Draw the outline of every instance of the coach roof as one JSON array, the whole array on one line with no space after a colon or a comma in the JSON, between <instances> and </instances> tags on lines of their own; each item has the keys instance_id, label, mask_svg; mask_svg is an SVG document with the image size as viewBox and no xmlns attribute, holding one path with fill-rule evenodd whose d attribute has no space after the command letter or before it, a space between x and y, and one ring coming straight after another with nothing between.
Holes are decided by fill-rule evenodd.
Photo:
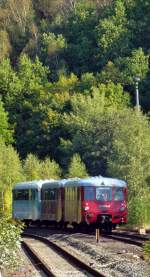
<instances>
[{"instance_id":1,"label":"coach roof","mask_svg":"<svg viewBox=\"0 0 150 277\"><path fill-rule=\"evenodd\" d=\"M65 186L73 186L71 187L78 186L107 186L114 187L112 186L121 187L127 187L127 183L124 181L119 179L103 177L102 176L98 176L96 177L92 177L84 179L71 179L65 182L64 185Z\"/></svg>"},{"instance_id":2,"label":"coach roof","mask_svg":"<svg viewBox=\"0 0 150 277\"><path fill-rule=\"evenodd\" d=\"M22 182L18 183L14 186L13 190L24 189L34 189L38 188L36 189L43 187L41 186L45 183L55 181L53 180L33 180L35 181Z\"/></svg>"}]
</instances>

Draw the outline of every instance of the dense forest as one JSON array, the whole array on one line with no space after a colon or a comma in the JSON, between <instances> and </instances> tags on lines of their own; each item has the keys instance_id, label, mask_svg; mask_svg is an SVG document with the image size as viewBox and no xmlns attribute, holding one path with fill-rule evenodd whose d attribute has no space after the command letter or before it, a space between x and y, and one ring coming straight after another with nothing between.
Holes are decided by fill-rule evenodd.
<instances>
[{"instance_id":1,"label":"dense forest","mask_svg":"<svg viewBox=\"0 0 150 277\"><path fill-rule=\"evenodd\" d=\"M17 181L30 180L42 178L79 177L99 175L117 177L128 181L129 188L129 221L133 224L149 224L150 220L150 128L149 118L150 104L150 70L149 65L150 43L150 1L136 0L20 0L0 0L0 132L0 170L1 210L10 211L11 204L10 200L12 187ZM140 112L135 106L135 77L140 78L139 86L140 100Z\"/></svg>"}]
</instances>

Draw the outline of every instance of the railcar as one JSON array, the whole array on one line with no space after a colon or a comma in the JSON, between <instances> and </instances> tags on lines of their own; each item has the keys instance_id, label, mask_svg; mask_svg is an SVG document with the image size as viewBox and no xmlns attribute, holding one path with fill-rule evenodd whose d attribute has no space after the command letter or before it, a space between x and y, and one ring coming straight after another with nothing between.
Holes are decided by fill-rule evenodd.
<instances>
[{"instance_id":1,"label":"railcar","mask_svg":"<svg viewBox=\"0 0 150 277\"><path fill-rule=\"evenodd\" d=\"M13 218L18 219L23 221L28 225L29 225L31 221L36 221L40 220L41 216L41 189L42 185L46 182L48 182L48 180L43 181L42 180L38 181L24 182L16 184L14 188L13 189L13 209L12 207L13 214Z\"/></svg>"},{"instance_id":2,"label":"railcar","mask_svg":"<svg viewBox=\"0 0 150 277\"><path fill-rule=\"evenodd\" d=\"M124 181L117 179L101 177L93 177L88 179L72 180L67 181L64 184L64 201L63 205L64 209L63 218L64 221L79 226L84 225L98 227L105 230L107 233L111 233L112 228L115 228L117 224L124 222L125 224L127 221L127 185Z\"/></svg>"}]
</instances>

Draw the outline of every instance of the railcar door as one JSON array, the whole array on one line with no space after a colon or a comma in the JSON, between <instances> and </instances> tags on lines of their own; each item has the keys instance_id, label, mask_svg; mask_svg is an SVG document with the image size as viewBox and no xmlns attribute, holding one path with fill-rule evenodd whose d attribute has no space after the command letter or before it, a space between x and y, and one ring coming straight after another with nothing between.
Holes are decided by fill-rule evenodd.
<instances>
[{"instance_id":1,"label":"railcar door","mask_svg":"<svg viewBox=\"0 0 150 277\"><path fill-rule=\"evenodd\" d=\"M42 205L41 218L42 220L55 221L60 221L62 216L61 207L61 193L59 189L55 188L47 188L43 190L42 191Z\"/></svg>"},{"instance_id":2,"label":"railcar door","mask_svg":"<svg viewBox=\"0 0 150 277\"><path fill-rule=\"evenodd\" d=\"M81 189L78 187L65 187L64 204L64 220L65 222L74 223L80 223L81 219Z\"/></svg>"}]
</instances>

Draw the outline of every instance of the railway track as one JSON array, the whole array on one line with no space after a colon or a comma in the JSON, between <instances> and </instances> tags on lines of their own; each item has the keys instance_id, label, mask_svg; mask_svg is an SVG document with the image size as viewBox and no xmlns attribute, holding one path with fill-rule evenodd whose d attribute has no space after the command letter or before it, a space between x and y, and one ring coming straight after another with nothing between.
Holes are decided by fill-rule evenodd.
<instances>
[{"instance_id":1,"label":"railway track","mask_svg":"<svg viewBox=\"0 0 150 277\"><path fill-rule=\"evenodd\" d=\"M121 241L125 243L131 244L142 247L144 243L145 242L149 240L150 240L150 234L145 235L141 235L134 232L122 231L114 230L111 235L107 235L102 233L103 234L100 234L101 237L105 237L107 238L116 240ZM75 232L71 229L70 231L69 229L64 232L67 233L68 233L68 236L70 233L74 233ZM87 233L91 236L92 234L94 237L95 233ZM55 228L50 228L50 230L55 230ZM82 235L85 233L81 233Z\"/></svg>"},{"instance_id":2,"label":"railway track","mask_svg":"<svg viewBox=\"0 0 150 277\"><path fill-rule=\"evenodd\" d=\"M142 247L144 243L145 242L149 240L149 237L148 236L144 236L136 234L132 234L127 232L120 232L114 231L111 235L107 236L108 235L102 235L104 236L108 238L109 238L120 241L131 244L136 245Z\"/></svg>"},{"instance_id":3,"label":"railway track","mask_svg":"<svg viewBox=\"0 0 150 277\"><path fill-rule=\"evenodd\" d=\"M62 271L62 275L58 275L60 274L61 266L61 260L59 263L59 257L57 258L57 262L60 266L59 270L59 274L57 274L56 270L53 270L52 258L51 258L47 255L49 257L49 261L48 259L46 260L42 257L41 252L39 255L39 251L35 251L34 246L34 242L39 242L43 244L42 248L47 247L49 248L54 252L51 257L54 257L56 254L67 261L74 270L78 273L83 274L79 276L83 276L106 277L106 276L85 263L78 258L74 256L70 253L61 247L57 244L41 236L33 235L24 233L23 236L23 244L26 250L32 259L35 261L36 265L38 265L39 269L43 271L46 275L47 276L65 276Z\"/></svg>"}]
</instances>

